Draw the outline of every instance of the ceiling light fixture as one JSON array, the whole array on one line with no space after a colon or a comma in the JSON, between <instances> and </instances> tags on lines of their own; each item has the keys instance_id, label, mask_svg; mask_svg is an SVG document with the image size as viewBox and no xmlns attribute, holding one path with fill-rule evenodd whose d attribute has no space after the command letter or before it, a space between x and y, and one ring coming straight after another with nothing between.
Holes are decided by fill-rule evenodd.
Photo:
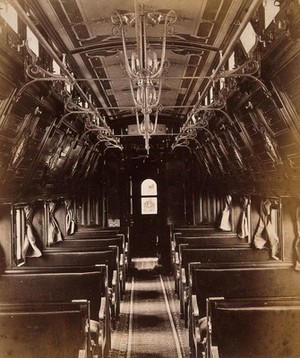
<instances>
[{"instance_id":1,"label":"ceiling light fixture","mask_svg":"<svg viewBox=\"0 0 300 358\"><path fill-rule=\"evenodd\" d=\"M173 24L177 19L174 9L166 12L145 12L142 4L139 6L136 0L134 1L134 12L126 13L122 13L118 12L111 17L112 22L115 26L113 30L114 34L120 36L122 40L122 50L124 58L124 70L129 79L131 92L135 107L134 111L136 118L138 133L144 137L145 141L145 148L148 155L150 147L149 143L151 136L155 133L160 107L160 103L162 84L162 80L164 69L169 66L166 56L166 40L168 35L174 32ZM147 37L147 28L162 24L163 30L160 60L157 53L151 46ZM129 49L131 41L126 38L125 31L126 26L135 28L135 45L133 49ZM150 118L151 113L154 113L154 123ZM142 119L140 119L140 114L142 114Z\"/></svg>"}]
</instances>

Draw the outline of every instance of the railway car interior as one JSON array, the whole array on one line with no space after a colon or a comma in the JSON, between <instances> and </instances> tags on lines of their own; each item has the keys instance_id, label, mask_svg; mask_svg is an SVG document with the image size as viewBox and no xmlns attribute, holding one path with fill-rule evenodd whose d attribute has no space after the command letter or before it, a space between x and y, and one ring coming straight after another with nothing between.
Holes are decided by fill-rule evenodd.
<instances>
[{"instance_id":1,"label":"railway car interior","mask_svg":"<svg viewBox=\"0 0 300 358\"><path fill-rule=\"evenodd\" d=\"M266 358L300 358L300 0L0 0L0 358Z\"/></svg>"}]
</instances>

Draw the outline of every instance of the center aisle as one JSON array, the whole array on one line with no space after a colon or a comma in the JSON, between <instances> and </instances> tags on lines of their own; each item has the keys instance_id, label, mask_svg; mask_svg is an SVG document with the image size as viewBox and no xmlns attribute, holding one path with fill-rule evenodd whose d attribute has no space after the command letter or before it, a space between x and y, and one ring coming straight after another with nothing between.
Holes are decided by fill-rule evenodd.
<instances>
[{"instance_id":1,"label":"center aisle","mask_svg":"<svg viewBox=\"0 0 300 358\"><path fill-rule=\"evenodd\" d=\"M112 336L112 350L110 356L112 358L148 358L152 357L169 358L185 358L189 357L188 350L188 334L179 318L179 307L178 300L173 296L174 288L174 282L169 276L161 275L155 267L153 270L135 270L132 279L127 283L126 290L126 296L121 305L121 318L116 330Z\"/></svg>"}]
</instances>

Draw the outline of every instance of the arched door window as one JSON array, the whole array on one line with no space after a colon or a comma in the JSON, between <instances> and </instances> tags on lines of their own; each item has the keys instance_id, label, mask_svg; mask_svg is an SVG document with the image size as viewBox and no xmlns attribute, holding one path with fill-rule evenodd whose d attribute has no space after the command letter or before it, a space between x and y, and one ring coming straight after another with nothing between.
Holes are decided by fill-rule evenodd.
<instances>
[{"instance_id":1,"label":"arched door window","mask_svg":"<svg viewBox=\"0 0 300 358\"><path fill-rule=\"evenodd\" d=\"M151 179L147 179L142 182L141 187L141 213L142 215L157 214L158 210L157 199L157 185L155 181Z\"/></svg>"}]
</instances>

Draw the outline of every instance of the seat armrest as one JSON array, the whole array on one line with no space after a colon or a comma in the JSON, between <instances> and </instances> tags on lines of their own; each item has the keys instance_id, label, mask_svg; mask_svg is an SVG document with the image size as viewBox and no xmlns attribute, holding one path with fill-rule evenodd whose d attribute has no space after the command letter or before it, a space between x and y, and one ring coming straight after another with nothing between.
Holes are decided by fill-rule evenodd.
<instances>
[{"instance_id":1,"label":"seat armrest","mask_svg":"<svg viewBox=\"0 0 300 358\"><path fill-rule=\"evenodd\" d=\"M199 310L198 306L197 299L196 295L192 295L191 305L193 306L191 307L193 318L197 319L201 318L199 316Z\"/></svg>"},{"instance_id":2,"label":"seat armrest","mask_svg":"<svg viewBox=\"0 0 300 358\"><path fill-rule=\"evenodd\" d=\"M180 307L180 311L181 317L185 319L185 324L187 327L188 321L188 295L186 282L186 278L185 269L183 268L178 268L178 287L179 293Z\"/></svg>"},{"instance_id":3,"label":"seat armrest","mask_svg":"<svg viewBox=\"0 0 300 358\"><path fill-rule=\"evenodd\" d=\"M186 286L186 281L187 283L186 278L186 273L185 268L182 268L181 271L181 280L182 284L185 284Z\"/></svg>"},{"instance_id":4,"label":"seat armrest","mask_svg":"<svg viewBox=\"0 0 300 358\"><path fill-rule=\"evenodd\" d=\"M183 304L186 304L188 301L188 288L186 282L186 273L184 268L182 268L181 271L181 295L183 302ZM187 312L184 312L185 315L187 315Z\"/></svg>"},{"instance_id":5,"label":"seat armrest","mask_svg":"<svg viewBox=\"0 0 300 358\"><path fill-rule=\"evenodd\" d=\"M115 270L113 271L112 284L112 288L114 288L117 284L117 270Z\"/></svg>"},{"instance_id":6,"label":"seat armrest","mask_svg":"<svg viewBox=\"0 0 300 358\"><path fill-rule=\"evenodd\" d=\"M172 240L171 243L171 251L174 252L175 252L176 246L176 244L174 240Z\"/></svg>"},{"instance_id":7,"label":"seat armrest","mask_svg":"<svg viewBox=\"0 0 300 358\"><path fill-rule=\"evenodd\" d=\"M107 314L107 304L106 297L102 297L101 300L101 304L99 312L99 319L98 340L98 347L95 347L96 351L96 353L98 353L105 350L105 346L108 345L109 347L110 342L108 341L108 337L110 333L108 329L109 321L110 323L110 318Z\"/></svg>"},{"instance_id":8,"label":"seat armrest","mask_svg":"<svg viewBox=\"0 0 300 358\"><path fill-rule=\"evenodd\" d=\"M104 320L105 316L106 304L106 299L107 298L103 297L101 299L101 304L99 312L99 319L100 321Z\"/></svg>"},{"instance_id":9,"label":"seat armrest","mask_svg":"<svg viewBox=\"0 0 300 358\"><path fill-rule=\"evenodd\" d=\"M78 352L78 358L87 358L87 353L86 349L80 349Z\"/></svg>"},{"instance_id":10,"label":"seat armrest","mask_svg":"<svg viewBox=\"0 0 300 358\"><path fill-rule=\"evenodd\" d=\"M175 264L178 265L179 265L180 261L179 260L179 256L178 252L175 252Z\"/></svg>"}]
</instances>

